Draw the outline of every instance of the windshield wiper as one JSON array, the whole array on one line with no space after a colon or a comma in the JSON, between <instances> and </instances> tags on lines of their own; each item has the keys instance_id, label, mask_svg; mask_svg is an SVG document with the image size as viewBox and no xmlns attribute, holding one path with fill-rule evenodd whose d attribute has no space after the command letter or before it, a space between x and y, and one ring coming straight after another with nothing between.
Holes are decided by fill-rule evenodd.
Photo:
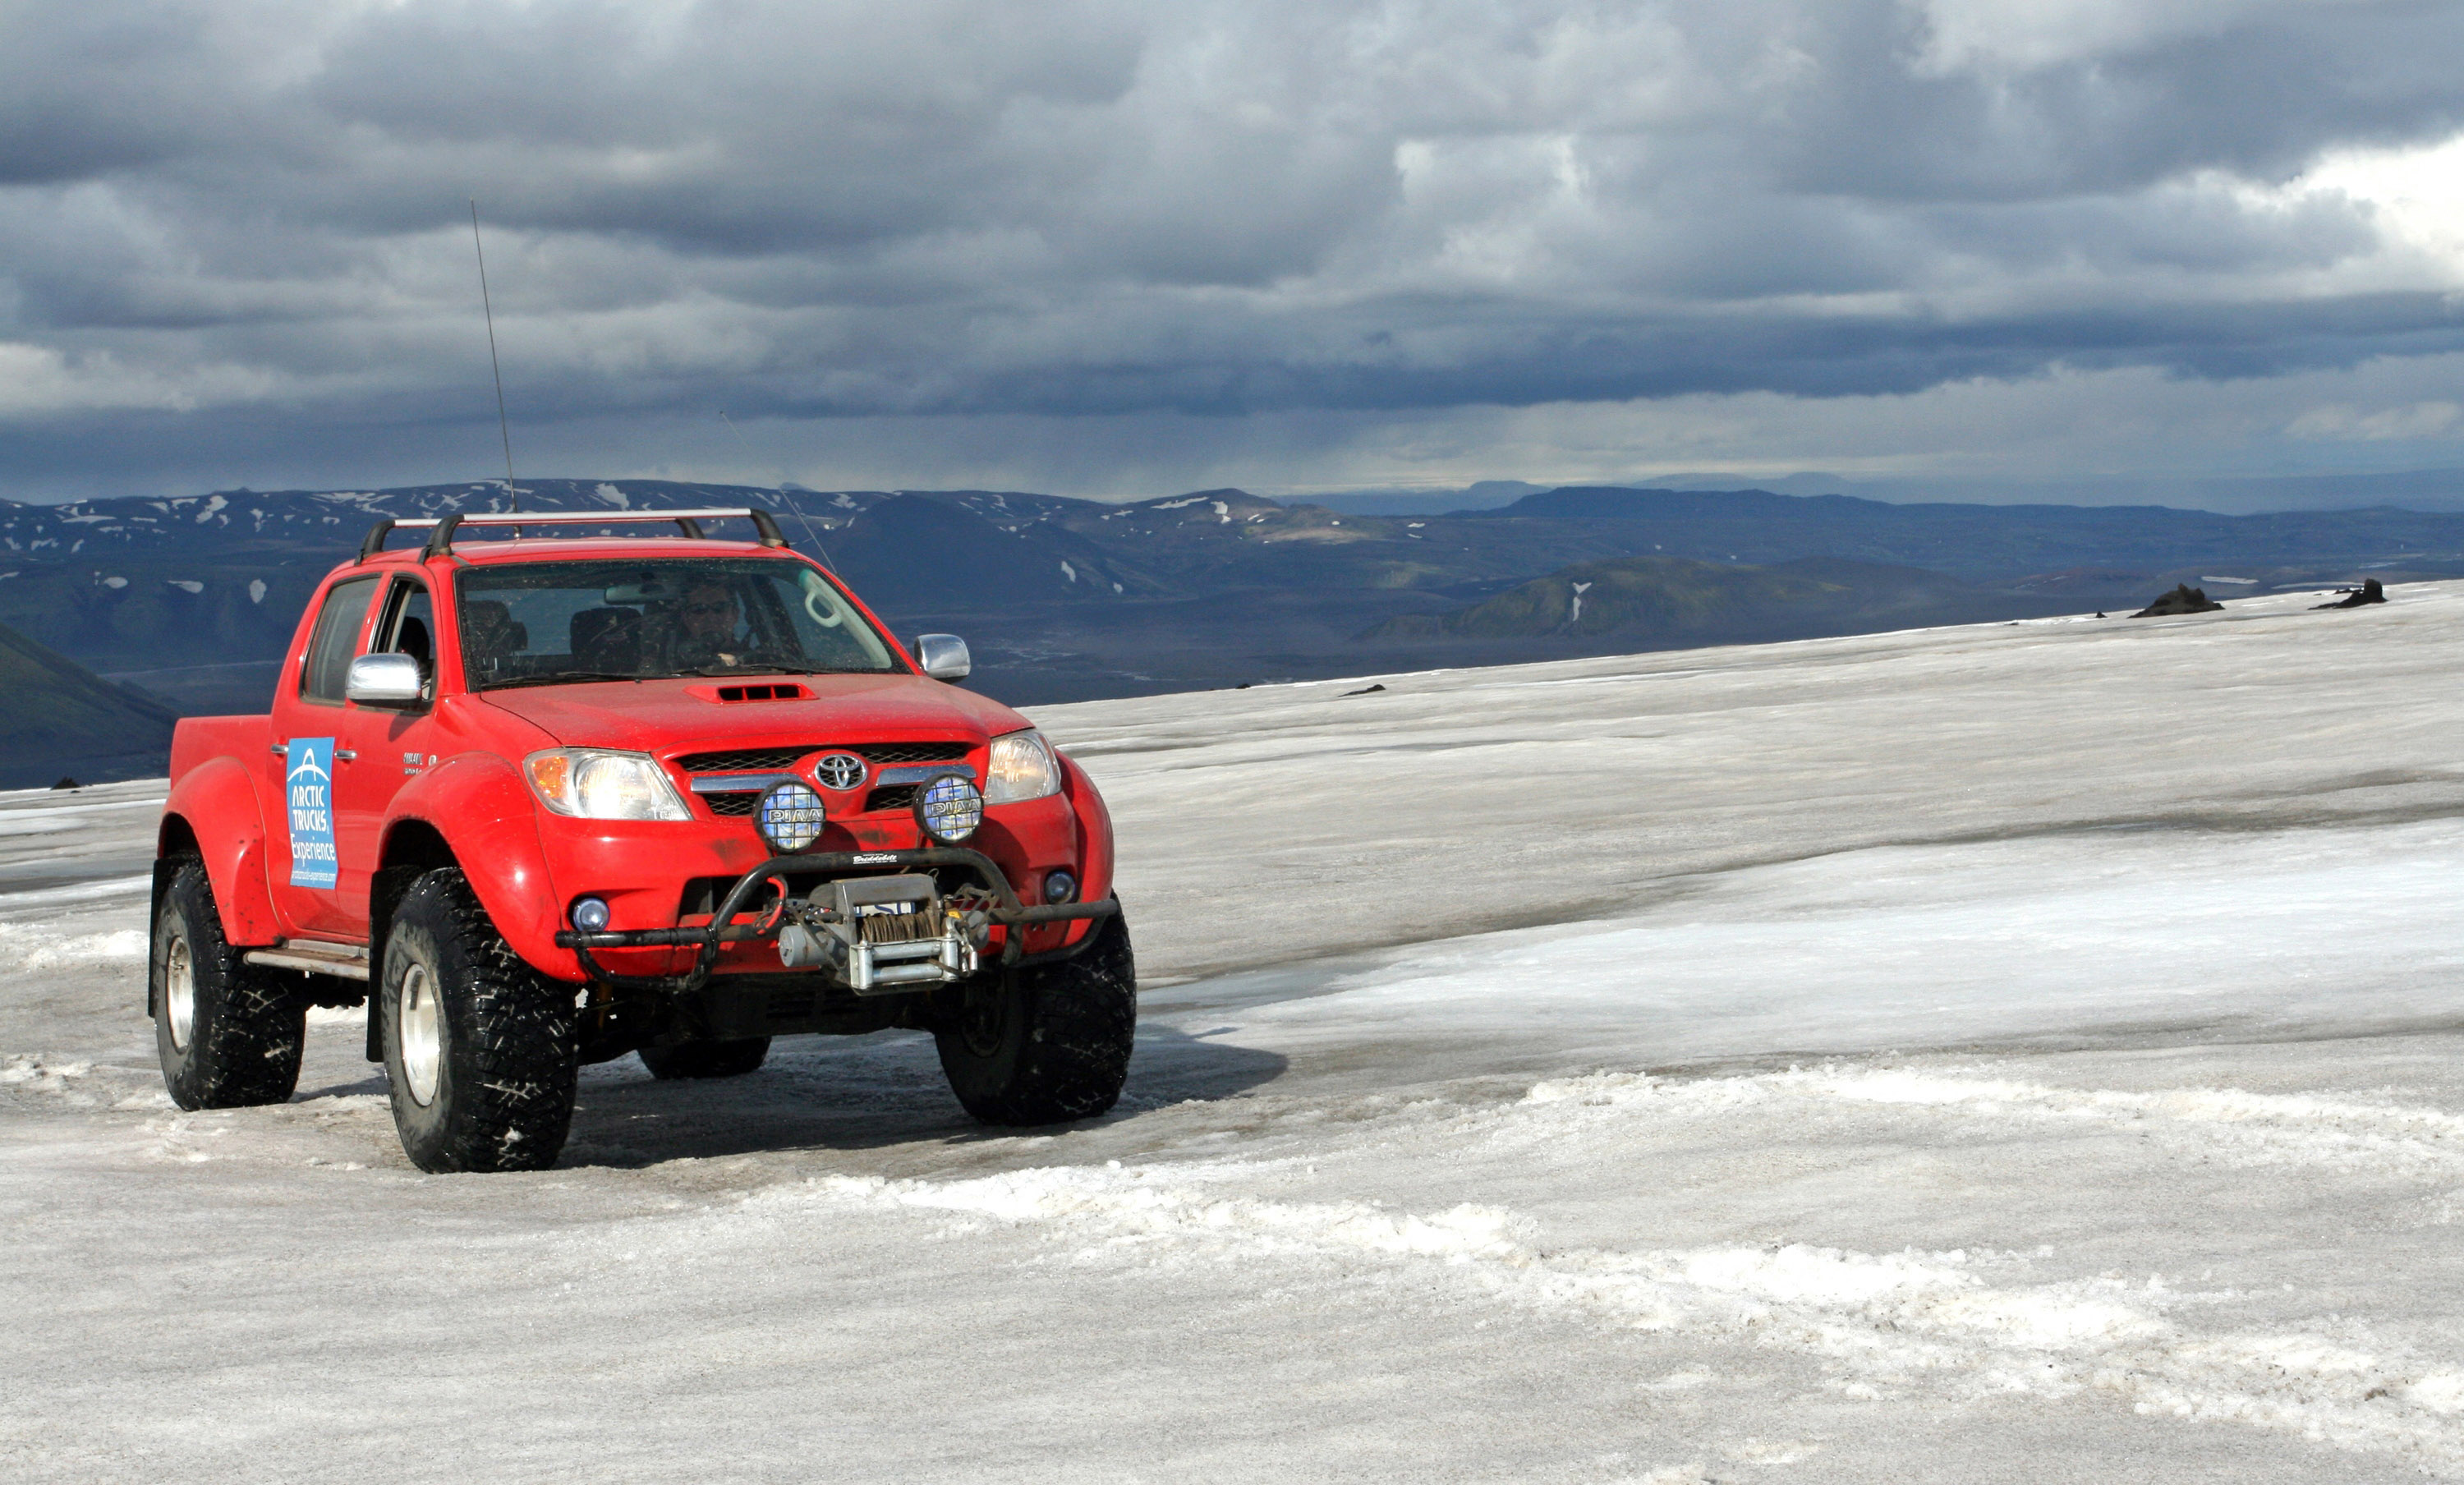
<instances>
[{"instance_id":1,"label":"windshield wiper","mask_svg":"<svg viewBox=\"0 0 2464 1485\"><path fill-rule=\"evenodd\" d=\"M575 682L603 681L635 681L645 678L637 675L583 671L569 671L544 675L514 677L483 684L475 689L482 691Z\"/></svg>"},{"instance_id":2,"label":"windshield wiper","mask_svg":"<svg viewBox=\"0 0 2464 1485\"><path fill-rule=\"evenodd\" d=\"M694 668L690 674L716 677L752 674L816 675L842 673L828 670L782 665L763 662L731 666L704 666Z\"/></svg>"}]
</instances>

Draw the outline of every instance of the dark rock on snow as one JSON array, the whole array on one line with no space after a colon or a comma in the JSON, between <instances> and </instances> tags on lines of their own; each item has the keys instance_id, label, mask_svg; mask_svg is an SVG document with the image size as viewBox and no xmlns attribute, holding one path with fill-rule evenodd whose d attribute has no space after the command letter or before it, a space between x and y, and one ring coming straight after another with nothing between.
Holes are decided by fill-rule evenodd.
<instances>
[{"instance_id":1,"label":"dark rock on snow","mask_svg":"<svg viewBox=\"0 0 2464 1485\"><path fill-rule=\"evenodd\" d=\"M2202 589L2183 584L2162 595L2146 608L2134 613L2133 617L2166 616L2220 610L2225 606L2209 598Z\"/></svg>"},{"instance_id":2,"label":"dark rock on snow","mask_svg":"<svg viewBox=\"0 0 2464 1485\"><path fill-rule=\"evenodd\" d=\"M2351 609L2387 602L2380 579L2365 579L2359 589L2349 591L2347 596L2340 601L2315 606L2315 610L2337 610Z\"/></svg>"}]
</instances>

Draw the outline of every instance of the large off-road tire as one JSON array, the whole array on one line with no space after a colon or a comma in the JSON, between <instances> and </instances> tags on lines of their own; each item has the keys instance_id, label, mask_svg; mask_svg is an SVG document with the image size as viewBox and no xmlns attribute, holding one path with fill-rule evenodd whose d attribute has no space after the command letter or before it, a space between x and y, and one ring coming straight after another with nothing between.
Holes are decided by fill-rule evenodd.
<instances>
[{"instance_id":1,"label":"large off-road tire","mask_svg":"<svg viewBox=\"0 0 2464 1485\"><path fill-rule=\"evenodd\" d=\"M744 1075L762 1067L771 1045L771 1038L765 1037L698 1041L664 1047L642 1047L637 1054L656 1079L718 1078Z\"/></svg>"},{"instance_id":2,"label":"large off-road tire","mask_svg":"<svg viewBox=\"0 0 2464 1485\"><path fill-rule=\"evenodd\" d=\"M179 866L167 887L153 925L150 966L158 1054L169 1095L182 1109L227 1108L284 1102L296 1089L303 1052L306 1002L274 973L243 964L240 952L226 942L204 862L191 858Z\"/></svg>"},{"instance_id":3,"label":"large off-road tire","mask_svg":"<svg viewBox=\"0 0 2464 1485\"><path fill-rule=\"evenodd\" d=\"M577 1029L573 990L533 971L504 942L458 870L444 868L423 874L401 898L390 928L376 1005L396 1127L411 1163L428 1172L531 1170L550 1166L567 1138L576 1094Z\"/></svg>"},{"instance_id":4,"label":"large off-road tire","mask_svg":"<svg viewBox=\"0 0 2464 1485\"><path fill-rule=\"evenodd\" d=\"M1121 1092L1133 1042L1135 1020L1135 968L1126 923L1117 917L1099 921L1092 943L1072 959L1001 974L965 988L963 1001L935 1027L935 1041L952 1091L974 1118L996 1125L1031 1126L1091 1118L1111 1110Z\"/></svg>"}]
</instances>

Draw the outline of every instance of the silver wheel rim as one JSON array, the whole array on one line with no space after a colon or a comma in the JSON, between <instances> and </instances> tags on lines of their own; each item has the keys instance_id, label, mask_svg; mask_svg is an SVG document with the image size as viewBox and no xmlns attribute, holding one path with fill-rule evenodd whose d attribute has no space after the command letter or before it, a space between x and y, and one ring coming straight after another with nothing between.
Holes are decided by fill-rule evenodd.
<instances>
[{"instance_id":1,"label":"silver wheel rim","mask_svg":"<svg viewBox=\"0 0 2464 1485\"><path fill-rule=\"evenodd\" d=\"M423 1108L431 1105L437 1094L443 1051L443 1024L435 984L424 966L414 963L407 968L401 985L398 1019L400 1054L407 1089L413 1102Z\"/></svg>"},{"instance_id":2,"label":"silver wheel rim","mask_svg":"<svg viewBox=\"0 0 2464 1485\"><path fill-rule=\"evenodd\" d=\"M192 1034L195 1010L194 966L190 946L184 934L172 936L166 950L165 968L165 1008L169 1037L175 1051L186 1052Z\"/></svg>"}]
</instances>

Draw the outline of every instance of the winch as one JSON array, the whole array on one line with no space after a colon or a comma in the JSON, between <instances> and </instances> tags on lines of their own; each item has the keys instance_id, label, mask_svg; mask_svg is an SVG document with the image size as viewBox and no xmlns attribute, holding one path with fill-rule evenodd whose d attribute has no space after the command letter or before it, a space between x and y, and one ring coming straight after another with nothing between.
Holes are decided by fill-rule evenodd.
<instances>
[{"instance_id":1,"label":"winch","mask_svg":"<svg viewBox=\"0 0 2464 1485\"><path fill-rule=\"evenodd\" d=\"M777 948L782 966L796 969L821 969L837 976L859 995L887 993L961 979L978 971L979 952L989 940L991 901L975 907L942 898L933 877L921 874L838 879L825 884L823 893L784 903Z\"/></svg>"}]
</instances>

